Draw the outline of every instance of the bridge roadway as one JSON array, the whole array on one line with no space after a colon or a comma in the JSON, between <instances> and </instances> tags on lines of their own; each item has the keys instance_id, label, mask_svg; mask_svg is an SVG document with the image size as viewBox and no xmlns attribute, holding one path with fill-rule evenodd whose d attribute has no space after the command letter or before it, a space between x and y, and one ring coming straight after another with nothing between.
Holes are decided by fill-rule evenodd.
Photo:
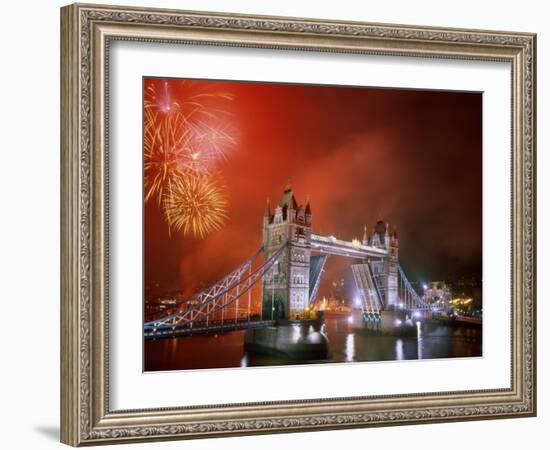
<instances>
[{"instance_id":1,"label":"bridge roadway","mask_svg":"<svg viewBox=\"0 0 550 450\"><path fill-rule=\"evenodd\" d=\"M248 317L234 321L226 320L222 322L221 320L209 321L208 326L206 321L199 323L194 323L192 327L186 326L162 327L149 331L144 331L144 336L145 340L161 339L166 338L179 337L206 334L218 333L229 331L233 331L274 326L275 320L248 320Z\"/></svg>"},{"instance_id":2,"label":"bridge roadway","mask_svg":"<svg viewBox=\"0 0 550 450\"><path fill-rule=\"evenodd\" d=\"M370 257L387 257L388 253L386 249L373 246L364 245L357 240L351 241L346 241L338 239L332 236L324 236L313 233L311 235L311 246L312 250L325 254L350 257L354 258L363 259Z\"/></svg>"},{"instance_id":3,"label":"bridge roadway","mask_svg":"<svg viewBox=\"0 0 550 450\"><path fill-rule=\"evenodd\" d=\"M248 318L241 318L236 322L233 320L210 320L207 325L206 321L198 323L194 323L192 327L187 326L161 327L153 330L143 332L145 340L151 340L198 335L210 334L250 329L270 327L276 325L276 320L248 320ZM405 307L398 307L394 311L404 311L410 314L430 312L441 312L444 308L416 307L409 308Z\"/></svg>"}]
</instances>

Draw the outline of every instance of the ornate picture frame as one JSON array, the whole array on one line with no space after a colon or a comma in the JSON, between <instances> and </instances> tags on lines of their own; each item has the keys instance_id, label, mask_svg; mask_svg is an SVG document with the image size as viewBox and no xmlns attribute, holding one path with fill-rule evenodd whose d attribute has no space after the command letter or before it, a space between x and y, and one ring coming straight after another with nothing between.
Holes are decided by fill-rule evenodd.
<instances>
[{"instance_id":1,"label":"ornate picture frame","mask_svg":"<svg viewBox=\"0 0 550 450\"><path fill-rule=\"evenodd\" d=\"M61 8L61 410L61 441L74 446L170 439L185 439L283 432L293 432L375 426L534 416L536 412L536 157L535 89L536 85L536 35L528 33L438 28L230 14L75 4ZM108 160L108 68L110 44L117 40L169 43L199 43L207 45L414 57L507 62L511 64L512 203L511 208L512 286L510 387L475 391L431 392L381 396L301 400L117 411L111 409L109 399L109 323Z\"/></svg>"}]
</instances>

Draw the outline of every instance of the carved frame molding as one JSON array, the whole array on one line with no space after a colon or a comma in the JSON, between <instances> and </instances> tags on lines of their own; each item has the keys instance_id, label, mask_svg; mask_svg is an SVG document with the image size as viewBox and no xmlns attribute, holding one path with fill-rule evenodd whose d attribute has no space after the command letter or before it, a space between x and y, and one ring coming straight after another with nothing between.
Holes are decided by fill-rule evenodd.
<instances>
[{"instance_id":1,"label":"carved frame molding","mask_svg":"<svg viewBox=\"0 0 550 450\"><path fill-rule=\"evenodd\" d=\"M536 38L534 34L393 25L272 17L75 4L61 9L61 163L62 177L61 322L61 440L73 446L134 441L318 430L338 428L527 416L536 415L536 364L535 171L535 72ZM110 411L108 391L108 239L108 198L106 194L108 158L108 119L107 100L109 44L113 40L129 40L264 48L411 56L417 57L509 61L512 68L512 269L512 385L509 389L296 401L132 411Z\"/></svg>"}]
</instances>

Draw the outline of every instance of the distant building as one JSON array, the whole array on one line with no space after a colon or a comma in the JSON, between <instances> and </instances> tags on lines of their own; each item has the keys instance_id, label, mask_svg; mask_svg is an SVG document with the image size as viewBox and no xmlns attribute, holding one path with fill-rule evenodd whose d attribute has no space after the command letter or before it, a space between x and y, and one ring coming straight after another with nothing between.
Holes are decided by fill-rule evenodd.
<instances>
[{"instance_id":1,"label":"distant building","mask_svg":"<svg viewBox=\"0 0 550 450\"><path fill-rule=\"evenodd\" d=\"M482 309L482 285L481 281L473 277L469 277L467 278L461 278L455 281L449 282L448 285L451 290L453 298L472 298L471 309L478 311Z\"/></svg>"},{"instance_id":2,"label":"distant building","mask_svg":"<svg viewBox=\"0 0 550 450\"><path fill-rule=\"evenodd\" d=\"M447 307L452 297L451 289L447 286L445 282L441 281L433 281L423 285L423 299L425 303L439 305Z\"/></svg>"},{"instance_id":3,"label":"distant building","mask_svg":"<svg viewBox=\"0 0 550 450\"><path fill-rule=\"evenodd\" d=\"M340 301L342 301L346 302L347 300L347 296L345 282L344 278L341 278L341 279L337 281L333 281L331 285L331 297Z\"/></svg>"},{"instance_id":4,"label":"distant building","mask_svg":"<svg viewBox=\"0 0 550 450\"><path fill-rule=\"evenodd\" d=\"M336 298L332 296L328 298L326 296L319 300L316 309L327 312L344 313L349 313L352 311L352 307L343 299Z\"/></svg>"}]
</instances>

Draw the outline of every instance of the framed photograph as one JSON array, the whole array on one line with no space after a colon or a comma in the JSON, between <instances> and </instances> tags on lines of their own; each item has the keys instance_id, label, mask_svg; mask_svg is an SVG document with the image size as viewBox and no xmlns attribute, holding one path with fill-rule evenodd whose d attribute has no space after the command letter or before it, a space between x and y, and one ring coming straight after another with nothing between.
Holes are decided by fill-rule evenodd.
<instances>
[{"instance_id":1,"label":"framed photograph","mask_svg":"<svg viewBox=\"0 0 550 450\"><path fill-rule=\"evenodd\" d=\"M536 415L535 280L535 131L536 35L529 33L456 29L75 4L61 9L62 314L61 345L61 441L74 446L166 439L178 439L528 416Z\"/></svg>"}]
</instances>

